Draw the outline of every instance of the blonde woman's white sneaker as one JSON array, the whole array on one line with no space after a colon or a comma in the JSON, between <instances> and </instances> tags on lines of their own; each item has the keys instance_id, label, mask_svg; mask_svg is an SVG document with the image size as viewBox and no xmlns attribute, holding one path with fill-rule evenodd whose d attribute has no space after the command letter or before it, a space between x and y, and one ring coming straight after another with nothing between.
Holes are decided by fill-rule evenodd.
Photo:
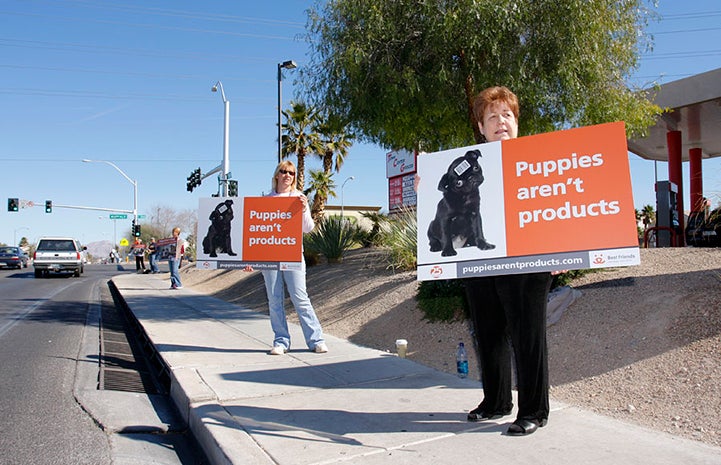
<instances>
[{"instance_id":1,"label":"blonde woman's white sneaker","mask_svg":"<svg viewBox=\"0 0 721 465\"><path fill-rule=\"evenodd\" d=\"M326 353L328 352L328 348L326 344L324 343L320 343L316 345L314 349L314 352L319 353Z\"/></svg>"},{"instance_id":2,"label":"blonde woman's white sneaker","mask_svg":"<svg viewBox=\"0 0 721 465\"><path fill-rule=\"evenodd\" d=\"M282 355L286 353L288 351L282 346L277 345L273 347L269 352L270 355Z\"/></svg>"}]
</instances>

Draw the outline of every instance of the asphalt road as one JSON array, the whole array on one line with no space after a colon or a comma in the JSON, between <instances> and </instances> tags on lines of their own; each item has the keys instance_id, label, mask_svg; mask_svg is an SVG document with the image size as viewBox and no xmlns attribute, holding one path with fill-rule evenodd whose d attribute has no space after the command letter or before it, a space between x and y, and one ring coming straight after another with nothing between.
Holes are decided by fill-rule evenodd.
<instances>
[{"instance_id":1,"label":"asphalt road","mask_svg":"<svg viewBox=\"0 0 721 465\"><path fill-rule=\"evenodd\" d=\"M85 464L150 463L153 459L148 442L137 436L128 441L126 436L105 432L83 408L74 395L74 385L81 378L77 360L87 358L88 342L83 347L83 338L87 331L86 322L91 311L101 305L99 297L107 304L113 304L106 286L110 277L124 271L135 272L133 265L89 265L80 279L68 275L53 275L45 279L34 279L32 266L19 270L0 269L0 452L0 465ZM140 460L129 459L128 442L136 444ZM185 448L188 442L182 436L176 438ZM198 463L178 457L177 463ZM173 463L165 455L161 461L151 463ZM97 383L92 375L85 383ZM173 449L172 444L163 444L164 449ZM122 460L118 462L117 455L122 454ZM88 346L95 348L92 340Z\"/></svg>"}]
</instances>

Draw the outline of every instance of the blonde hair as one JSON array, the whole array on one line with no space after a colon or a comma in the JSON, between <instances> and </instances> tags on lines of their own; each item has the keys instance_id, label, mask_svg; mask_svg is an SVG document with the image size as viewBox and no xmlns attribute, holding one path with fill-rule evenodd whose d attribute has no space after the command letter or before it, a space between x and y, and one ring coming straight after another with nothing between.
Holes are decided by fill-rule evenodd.
<instances>
[{"instance_id":1,"label":"blonde hair","mask_svg":"<svg viewBox=\"0 0 721 465\"><path fill-rule=\"evenodd\" d=\"M174 227L176 228L173 228L172 232L173 234L177 233L180 234L181 230L179 227Z\"/></svg>"},{"instance_id":2,"label":"blonde hair","mask_svg":"<svg viewBox=\"0 0 721 465\"><path fill-rule=\"evenodd\" d=\"M272 180L272 192L277 194L277 176L281 169L287 170L291 170L296 173L293 178L292 188L294 192L297 188L297 177L298 173L296 168L292 161L284 160L279 163L276 168L273 175Z\"/></svg>"}]
</instances>

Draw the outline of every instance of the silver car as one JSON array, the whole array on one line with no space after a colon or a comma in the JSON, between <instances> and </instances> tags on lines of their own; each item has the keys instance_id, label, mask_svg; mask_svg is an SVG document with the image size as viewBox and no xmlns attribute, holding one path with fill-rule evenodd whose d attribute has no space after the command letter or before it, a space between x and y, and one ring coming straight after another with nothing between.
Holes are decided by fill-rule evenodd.
<instances>
[{"instance_id":1,"label":"silver car","mask_svg":"<svg viewBox=\"0 0 721 465\"><path fill-rule=\"evenodd\" d=\"M46 276L50 273L72 272L74 276L79 277L84 271L85 253L86 247L81 247L80 242L72 238L56 237L47 237L39 240L33 259L34 272L36 278Z\"/></svg>"}]
</instances>

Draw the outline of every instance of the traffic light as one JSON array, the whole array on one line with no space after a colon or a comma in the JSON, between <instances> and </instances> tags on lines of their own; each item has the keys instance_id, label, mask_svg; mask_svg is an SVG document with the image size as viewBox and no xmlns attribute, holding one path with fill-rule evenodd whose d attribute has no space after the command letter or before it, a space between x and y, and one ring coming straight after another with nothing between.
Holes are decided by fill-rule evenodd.
<instances>
[{"instance_id":1,"label":"traffic light","mask_svg":"<svg viewBox=\"0 0 721 465\"><path fill-rule=\"evenodd\" d=\"M136 237L140 237L141 233L141 229L140 225L135 223L135 220L132 221L131 232L132 236Z\"/></svg>"},{"instance_id":2,"label":"traffic light","mask_svg":"<svg viewBox=\"0 0 721 465\"><path fill-rule=\"evenodd\" d=\"M233 197L237 197L238 195L238 181L236 180L229 180L228 183L228 196Z\"/></svg>"},{"instance_id":3,"label":"traffic light","mask_svg":"<svg viewBox=\"0 0 721 465\"><path fill-rule=\"evenodd\" d=\"M200 186L202 181L201 180L201 171L199 167L193 171L191 173L187 178L187 191L192 192L194 188Z\"/></svg>"},{"instance_id":4,"label":"traffic light","mask_svg":"<svg viewBox=\"0 0 721 465\"><path fill-rule=\"evenodd\" d=\"M50 200L46 200L45 203L45 212L48 213L52 213L52 201Z\"/></svg>"},{"instance_id":5,"label":"traffic light","mask_svg":"<svg viewBox=\"0 0 721 465\"><path fill-rule=\"evenodd\" d=\"M17 198L8 198L8 211L11 212L17 212L19 208L19 199Z\"/></svg>"}]
</instances>

